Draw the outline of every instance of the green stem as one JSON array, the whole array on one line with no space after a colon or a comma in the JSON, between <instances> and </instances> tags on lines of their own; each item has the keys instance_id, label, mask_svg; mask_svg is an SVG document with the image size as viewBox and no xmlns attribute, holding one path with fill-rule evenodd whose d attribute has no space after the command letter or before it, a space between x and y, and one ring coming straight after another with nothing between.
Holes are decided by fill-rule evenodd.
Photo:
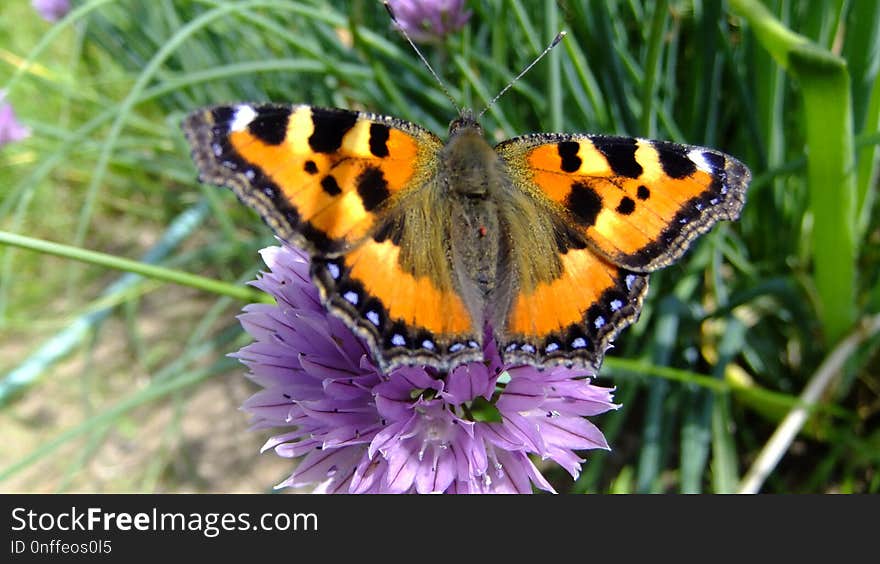
<instances>
[{"instance_id":1,"label":"green stem","mask_svg":"<svg viewBox=\"0 0 880 564\"><path fill-rule=\"evenodd\" d=\"M200 276L116 256L25 236L0 230L0 245L8 245L114 269L133 273L155 279L182 285L248 302L267 301L266 295L251 289Z\"/></svg>"},{"instance_id":2,"label":"green stem","mask_svg":"<svg viewBox=\"0 0 880 564\"><path fill-rule=\"evenodd\" d=\"M638 376L655 376L668 380L702 387L717 393L733 393L775 406L791 408L800 404L797 398L787 394L758 387L753 384L746 384L733 380L720 380L714 377L695 373L690 371L647 363L643 361L613 357L609 357L604 360L603 377L617 377L623 374ZM853 420L854 416L852 412L833 404L822 404L820 408L829 413L847 420Z\"/></svg>"},{"instance_id":3,"label":"green stem","mask_svg":"<svg viewBox=\"0 0 880 564\"><path fill-rule=\"evenodd\" d=\"M748 21L761 44L787 72L796 78L803 96L809 206L813 219L812 248L814 268L814 281L819 302L818 314L829 342L837 342L852 326L857 318L855 308L857 239L856 195L851 87L847 67L844 60L785 27L758 0L730 0L730 6Z\"/></svg>"}]
</instances>

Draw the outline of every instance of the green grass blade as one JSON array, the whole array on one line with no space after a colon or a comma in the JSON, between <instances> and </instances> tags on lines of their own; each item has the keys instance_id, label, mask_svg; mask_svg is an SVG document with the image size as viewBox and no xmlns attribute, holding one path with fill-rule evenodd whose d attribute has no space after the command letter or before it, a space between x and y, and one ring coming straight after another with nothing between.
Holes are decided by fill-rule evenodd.
<instances>
[{"instance_id":1,"label":"green grass blade","mask_svg":"<svg viewBox=\"0 0 880 564\"><path fill-rule=\"evenodd\" d=\"M715 395L712 411L712 450L711 471L712 487L713 493L735 493L739 480L737 461L736 443L734 438L735 420L731 410L731 399L729 395Z\"/></svg>"},{"instance_id":2,"label":"green grass blade","mask_svg":"<svg viewBox=\"0 0 880 564\"><path fill-rule=\"evenodd\" d=\"M647 52L645 58L641 97L640 120L639 131L641 135L650 138L656 137L656 114L653 108L653 103L657 85L665 33L668 16L668 0L660 0L654 3Z\"/></svg>"},{"instance_id":3,"label":"green grass blade","mask_svg":"<svg viewBox=\"0 0 880 564\"><path fill-rule=\"evenodd\" d=\"M814 218L812 249L815 273L814 281L819 302L818 310L828 341L834 342L843 336L855 321L855 308L856 206L852 110L849 76L845 62L841 59L785 27L757 0L730 0L731 7L749 21L761 45L769 51L781 66L798 79L804 103L804 122L808 155L809 206Z\"/></svg>"},{"instance_id":4,"label":"green grass blade","mask_svg":"<svg viewBox=\"0 0 880 564\"><path fill-rule=\"evenodd\" d=\"M851 6L843 51L852 80L853 114L856 132L870 131L876 129L876 123L866 122L866 116L877 76L880 71L880 2L853 2Z\"/></svg>"},{"instance_id":5,"label":"green grass blade","mask_svg":"<svg viewBox=\"0 0 880 564\"><path fill-rule=\"evenodd\" d=\"M560 131L564 130L563 109L562 82L560 69L561 63L560 58L562 54L560 49L556 49L546 57L548 79L547 84L548 109L550 113L549 126L552 131ZM558 10L553 3L545 3L545 36L549 38L555 37L560 30L559 25Z\"/></svg>"},{"instance_id":6,"label":"green grass blade","mask_svg":"<svg viewBox=\"0 0 880 564\"><path fill-rule=\"evenodd\" d=\"M857 205L859 211L858 232L861 240L869 226L877 197L877 192L876 188L880 166L878 166L878 140L866 145L859 149L858 158L858 172ZM880 132L880 75L875 79L865 118L865 131L876 134Z\"/></svg>"},{"instance_id":7,"label":"green grass blade","mask_svg":"<svg viewBox=\"0 0 880 564\"><path fill-rule=\"evenodd\" d=\"M665 417L666 411L665 406L670 384L664 380L651 380L648 385L648 401L642 435L643 445L640 454L636 478L636 492L647 493L658 491L660 475L666 450L664 437L669 424ZM678 313L673 300L669 298L663 301L652 357L652 363L659 365L667 365L671 354L674 349L674 343L679 324Z\"/></svg>"}]
</instances>

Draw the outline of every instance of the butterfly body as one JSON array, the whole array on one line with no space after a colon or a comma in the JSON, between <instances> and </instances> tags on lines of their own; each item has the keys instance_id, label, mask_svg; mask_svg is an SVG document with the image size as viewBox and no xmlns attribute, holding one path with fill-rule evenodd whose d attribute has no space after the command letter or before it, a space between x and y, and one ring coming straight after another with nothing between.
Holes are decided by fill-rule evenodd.
<instances>
[{"instance_id":1,"label":"butterfly body","mask_svg":"<svg viewBox=\"0 0 880 564\"><path fill-rule=\"evenodd\" d=\"M637 317L647 288L647 274L680 258L693 240L720 219L736 219L743 204L750 171L737 160L711 149L631 138L564 134L538 134L512 138L492 148L470 112L453 121L446 141L412 123L376 114L301 106L239 104L202 109L189 116L184 124L203 181L231 187L243 202L256 210L280 238L307 249L312 259L312 276L327 307L367 340L384 371L405 364L425 364L447 371L461 363L482 359L484 339L495 339L505 362L544 366L562 363L598 368L613 338Z\"/></svg>"}]
</instances>

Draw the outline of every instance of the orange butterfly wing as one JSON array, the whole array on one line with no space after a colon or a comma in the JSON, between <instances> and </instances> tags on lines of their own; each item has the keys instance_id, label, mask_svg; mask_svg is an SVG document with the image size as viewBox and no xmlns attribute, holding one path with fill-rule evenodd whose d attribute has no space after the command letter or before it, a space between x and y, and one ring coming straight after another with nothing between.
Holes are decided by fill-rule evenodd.
<instances>
[{"instance_id":1,"label":"orange butterfly wing","mask_svg":"<svg viewBox=\"0 0 880 564\"><path fill-rule=\"evenodd\" d=\"M431 132L392 118L344 110L313 108L309 106L261 105L240 104L236 106L218 106L197 111L188 117L184 125L202 181L231 187L243 202L256 210L277 235L315 254L340 253L361 241L374 229L381 210L393 198L416 180L414 176L424 169L431 156L443 146Z\"/></svg>"},{"instance_id":2,"label":"orange butterfly wing","mask_svg":"<svg viewBox=\"0 0 880 564\"><path fill-rule=\"evenodd\" d=\"M312 276L327 307L368 340L378 362L386 371L402 363L424 362L441 367L482 357L481 347L482 335L474 330L470 314L455 291L448 271L422 272L404 269L395 237L388 236L388 225L396 220L394 212L398 199L434 180L438 155L443 143L429 131L395 118L353 111L300 106L240 104L207 108L191 114L183 124L203 181L231 188L244 203L256 210L278 236L309 251L312 261Z\"/></svg>"},{"instance_id":3,"label":"orange butterfly wing","mask_svg":"<svg viewBox=\"0 0 880 564\"><path fill-rule=\"evenodd\" d=\"M712 149L643 139L593 135L540 134L512 139L495 148L508 162L520 181L534 189L568 219L568 223L584 235L591 247L619 266L641 272L649 272L666 266L681 257L695 238L709 230L718 220L737 220L744 204L746 188L750 180L750 171L735 158Z\"/></svg>"},{"instance_id":4,"label":"orange butterfly wing","mask_svg":"<svg viewBox=\"0 0 880 564\"><path fill-rule=\"evenodd\" d=\"M647 276L629 271L612 264L588 248L571 248L560 256L563 268L560 276L551 282L539 284L532 292L520 291L513 302L501 340L500 347L506 363L553 364L579 364L598 371L605 353L618 332L637 319L647 287Z\"/></svg>"},{"instance_id":5,"label":"orange butterfly wing","mask_svg":"<svg viewBox=\"0 0 880 564\"><path fill-rule=\"evenodd\" d=\"M631 138L590 135L537 134L504 141L495 148L508 167L512 180L557 217L557 244L563 269L556 279L517 293L509 314L501 347L507 360L536 363L576 361L598 370L605 352L618 333L637 318L647 287L647 273L678 260L695 238L709 230L719 219L736 220L744 203L750 173L744 165L732 157L711 149Z\"/></svg>"}]
</instances>

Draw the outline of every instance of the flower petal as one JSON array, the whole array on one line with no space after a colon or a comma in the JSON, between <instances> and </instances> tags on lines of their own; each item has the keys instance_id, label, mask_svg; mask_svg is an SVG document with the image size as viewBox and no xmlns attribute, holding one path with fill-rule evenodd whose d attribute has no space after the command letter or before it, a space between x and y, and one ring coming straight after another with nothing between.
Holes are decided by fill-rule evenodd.
<instances>
[{"instance_id":1,"label":"flower petal","mask_svg":"<svg viewBox=\"0 0 880 564\"><path fill-rule=\"evenodd\" d=\"M517 412L533 410L539 407L545 401L546 397L544 390L545 384L526 378L513 378L509 383L499 398L496 404L497 408L503 412Z\"/></svg>"},{"instance_id":2,"label":"flower petal","mask_svg":"<svg viewBox=\"0 0 880 564\"><path fill-rule=\"evenodd\" d=\"M478 397L490 400L494 389L495 379L490 376L488 368L483 363L467 363L456 368L447 376L445 389L440 394L443 399L451 405L456 406L473 400Z\"/></svg>"},{"instance_id":3,"label":"flower petal","mask_svg":"<svg viewBox=\"0 0 880 564\"><path fill-rule=\"evenodd\" d=\"M447 489L455 477L455 461L454 454L447 449L434 448L432 454L431 460L422 460L417 469L415 479L416 491L421 494L430 493L441 493Z\"/></svg>"},{"instance_id":4,"label":"flower petal","mask_svg":"<svg viewBox=\"0 0 880 564\"><path fill-rule=\"evenodd\" d=\"M403 367L383 375L372 361L364 341L324 308L310 279L308 261L302 252L288 246L262 251L269 270L253 285L276 297L276 304L247 305L240 316L241 325L256 340L232 355L249 368L248 378L264 388L241 406L252 416L252 429L288 427L289 431L273 436L263 447L285 457L302 458L296 470L278 487L312 485L315 492L388 493L530 493L533 487L554 491L529 458L531 453L554 461L576 477L583 461L575 450L608 447L599 428L581 417L613 409L611 390L592 385L587 371L559 369L539 370L530 366L504 367L490 332L485 337L484 362L467 363L444 375L416 366ZM504 374L504 386L496 391L498 374ZM482 417L489 409L500 417Z\"/></svg>"}]
</instances>

